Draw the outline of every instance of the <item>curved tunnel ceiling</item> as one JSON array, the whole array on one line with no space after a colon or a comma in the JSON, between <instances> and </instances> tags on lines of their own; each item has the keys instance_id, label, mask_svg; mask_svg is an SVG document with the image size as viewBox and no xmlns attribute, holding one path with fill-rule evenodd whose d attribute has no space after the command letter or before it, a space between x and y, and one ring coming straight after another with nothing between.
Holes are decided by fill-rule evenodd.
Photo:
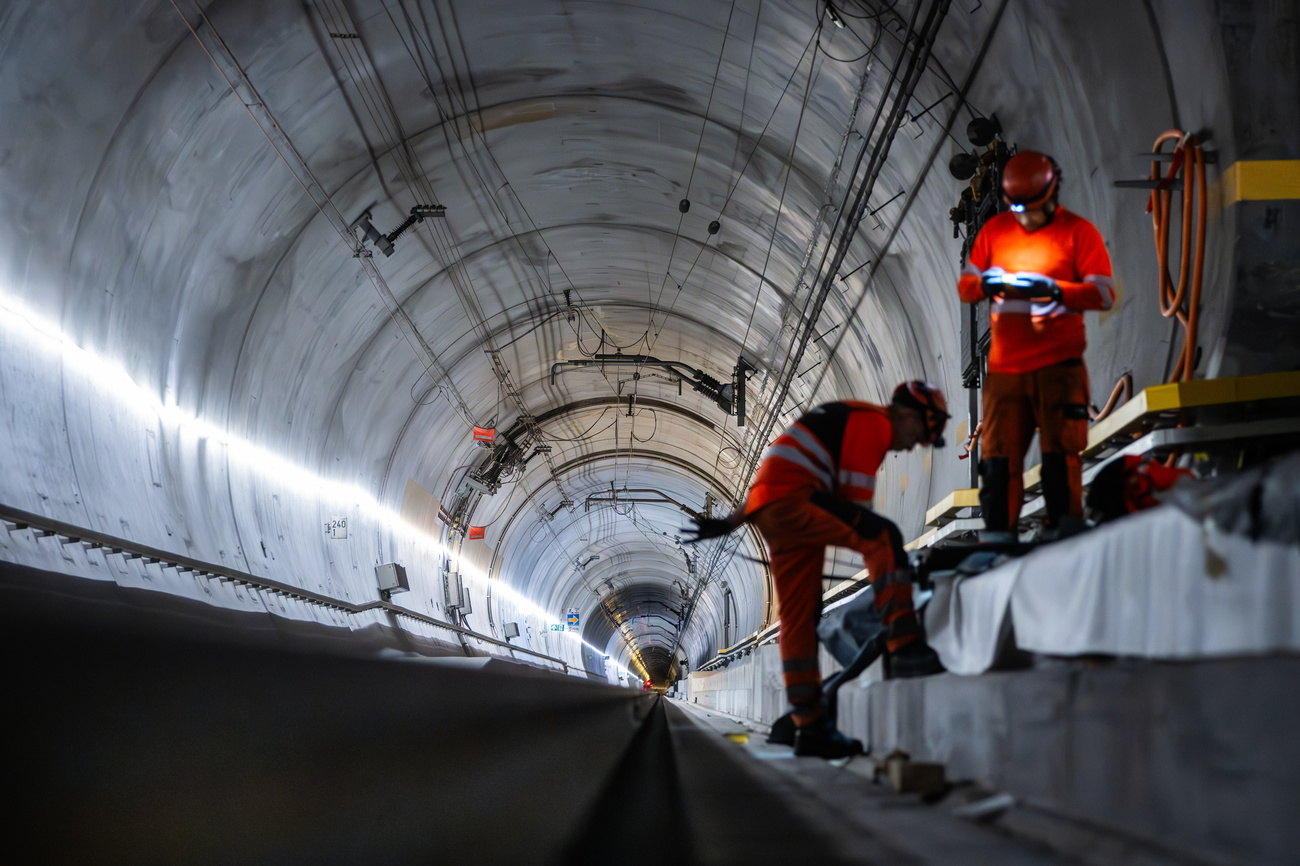
<instances>
[{"instance_id":1,"label":"curved tunnel ceiling","mask_svg":"<svg viewBox=\"0 0 1300 866\"><path fill-rule=\"evenodd\" d=\"M10 131L4 199L12 205L6 289L175 404L330 477L356 483L398 510L409 478L468 524L485 526L498 578L547 611L582 610L588 643L616 657L649 657L660 676L676 654L698 664L730 637L752 633L776 614L755 536L741 534L738 556L682 547L676 534L690 512L735 505L765 442L802 407L840 394L881 400L899 379L926 376L958 395L956 247L946 215L959 189L941 168L960 142L942 128L994 109L1019 138L1057 150L1069 177L1139 143L1110 143L1081 120L1104 110L1129 118L1168 110L1159 92L1104 109L1108 93L1083 93L1065 73L1096 29L1065 4L910 5L858 0L841 5L849 27L836 27L813 0L658 4L417 0L314 0L305 4L169 1L87 5L72 16L34 1L8 4L0 74L24 128ZM932 15L939 33L837 276L826 272L861 149L876 147L896 94L889 72ZM446 206L396 239L391 258L366 247L400 309L385 299L279 153L296 150L339 215L390 232L416 204ZM912 533L934 496L963 485L966 466L916 453L887 460L879 504ZM620 352L685 365L729 386L739 357L751 365L746 426L670 369L628 361L552 372L552 365ZM466 474L491 462L471 437L470 420L520 448L491 496L465 487ZM267 137L206 50L228 49L284 135ZM1110 3L1111 19L1133 24L1126 43L1099 49L1150 70L1155 45L1146 15ZM109 485L81 475L75 506L110 524L128 507ZM1110 191L1082 185L1073 194L1112 233L1125 223ZM1159 366L1152 348L1126 348L1094 367L1096 378ZM240 497L216 485L187 494L190 509ZM622 488L658 491L659 501L630 502ZM810 297L829 279L825 306L809 317ZM1096 343L1129 347L1127 335L1102 331ZM6 496L21 501L24 482L6 475ZM1076 31L1047 50L1039 33Z\"/></svg>"}]
</instances>

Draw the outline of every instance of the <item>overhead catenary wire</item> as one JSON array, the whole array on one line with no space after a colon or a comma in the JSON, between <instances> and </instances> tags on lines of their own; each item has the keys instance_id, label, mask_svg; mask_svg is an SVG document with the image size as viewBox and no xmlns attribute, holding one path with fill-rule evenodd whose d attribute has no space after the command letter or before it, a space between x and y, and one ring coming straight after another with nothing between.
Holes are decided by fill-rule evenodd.
<instances>
[{"instance_id":1,"label":"overhead catenary wire","mask_svg":"<svg viewBox=\"0 0 1300 866\"><path fill-rule=\"evenodd\" d=\"M799 132L801 132L808 100L815 78L815 68L816 62L814 53L810 66L808 78L788 156L777 207L774 216L772 229L760 274L754 300L741 341L742 352L748 340L759 305L780 224L780 219L782 215L790 178L793 173L794 157L797 148Z\"/></svg>"},{"instance_id":2,"label":"overhead catenary wire","mask_svg":"<svg viewBox=\"0 0 1300 866\"><path fill-rule=\"evenodd\" d=\"M765 123L755 138L754 144L739 171L735 172L723 201L717 212L719 218L724 215L761 145L789 90L803 64L804 59L813 47L816 36L815 30L793 67L782 88ZM707 244L702 242L691 266L680 281L672 280L680 291L687 284ZM664 313L664 321L656 331L656 336L662 332L675 305L675 300ZM661 286L660 294L653 304L657 307L661 301L663 290Z\"/></svg>"},{"instance_id":3,"label":"overhead catenary wire","mask_svg":"<svg viewBox=\"0 0 1300 866\"><path fill-rule=\"evenodd\" d=\"M812 281L814 285L820 280L818 291L810 293L805 302L804 311L781 364L776 393L763 420L757 425L744 462L745 478L742 487L746 487L756 468L759 454L779 419L790 387L809 340L814 332L824 303L832 288L834 278L847 253L865 211L875 179L882 168L899 121L902 108L910 98L919 57L924 41L911 52L900 48L864 136L864 142L849 176L836 224L843 220L838 243L832 256L832 244L828 243L823 250ZM932 0L923 33L938 25L935 19L940 8L946 8L946 0ZM896 83L899 88L881 128L880 124L890 92ZM869 149L870 153L862 179L854 190L853 182ZM909 30L922 8L919 1L913 8ZM900 72L906 59L907 67L900 77Z\"/></svg>"},{"instance_id":4,"label":"overhead catenary wire","mask_svg":"<svg viewBox=\"0 0 1300 866\"><path fill-rule=\"evenodd\" d=\"M441 117L449 149L454 149L453 139L464 154L465 162L483 190L488 191L497 186L508 192L517 208L531 228L533 234L547 251L547 263L554 261L569 288L565 292L567 305L570 294L576 295L580 304L574 309L581 311L585 305L580 293L524 203L517 193L489 146L484 133L473 121L469 104L462 90L459 107L437 54L433 49L427 23L422 37L405 3L397 0L410 37L409 43L386 0L383 7L392 27L427 86ZM518 250L518 259L531 269L538 284L549 284L523 245L518 234L510 229L511 218L495 194L489 192L487 197L504 223L506 232ZM474 157L479 150L488 164L502 180L501 184L490 184ZM477 142L476 151L471 153L464 136L451 136L451 125L458 125L463 117L468 130L468 138ZM423 60L425 56L429 57L442 82L448 105L444 106L438 95L439 90ZM530 293L531 300L540 305L540 299ZM444 41L448 42L444 27Z\"/></svg>"},{"instance_id":5,"label":"overhead catenary wire","mask_svg":"<svg viewBox=\"0 0 1300 866\"><path fill-rule=\"evenodd\" d=\"M861 20L868 20L875 18L877 27L875 39L871 44L862 39L853 28L845 22L835 29L846 29L866 50L857 56L850 58L840 58L830 53L821 43L821 33L824 29L823 24L830 8L832 8L830 3L825 3L818 18L818 29L817 50L831 60L842 63L854 64L869 56L878 56L875 51L880 39L880 14L873 16L859 16L849 15L843 10L836 7L837 14Z\"/></svg>"},{"instance_id":6,"label":"overhead catenary wire","mask_svg":"<svg viewBox=\"0 0 1300 866\"><path fill-rule=\"evenodd\" d=\"M453 94L427 34L422 39L405 3L397 0L398 7L407 26L407 33L403 33L387 0L382 0L383 8L398 38L427 86L442 118L451 146L449 125L465 117L468 137L479 143L484 157L504 182L502 189L507 190L535 236L547 251L548 261L554 261L571 292L582 302L581 294L526 206L516 192L489 146L483 131L472 122L467 101L462 97L458 115ZM443 84L442 91L446 93L449 105L446 109L438 97L438 89L424 62L426 56L431 59ZM470 157L470 153L462 137L460 144L472 172L485 190L493 188L483 176L478 166ZM521 258L534 272L540 282L545 283L537 266L528 255L516 233L510 232L511 237L521 254ZM510 218L495 196L489 194L489 199L509 227Z\"/></svg>"},{"instance_id":7,"label":"overhead catenary wire","mask_svg":"<svg viewBox=\"0 0 1300 866\"><path fill-rule=\"evenodd\" d=\"M865 211L870 192L889 152L889 146L901 122L901 116L919 77L918 69L922 71L951 0L933 0L915 48L911 53L901 49L891 79L896 77L898 61L908 54L907 68L899 82L899 92L874 147L862 181L858 187L852 207L845 213L849 214L830 265L824 273L818 298L803 321L797 350L788 355L776 397L754 440L752 455L747 462L742 488L747 487L757 465L758 449L765 447L767 436L778 419L799 361L815 327L823 304ZM719 566L725 570L739 543L740 534L733 533L713 545L708 565L683 618L683 632L687 626L703 589ZM885 101L883 97L871 125L873 131ZM849 329L845 328L840 332L837 347ZM913 10L913 21L920 8L919 1ZM680 631L671 651L675 653L680 637ZM886 97L891 87L887 85L885 89ZM823 263L830 249L828 244ZM850 178L856 177L856 167Z\"/></svg>"},{"instance_id":8,"label":"overhead catenary wire","mask_svg":"<svg viewBox=\"0 0 1300 866\"><path fill-rule=\"evenodd\" d=\"M419 191L432 205L439 202L428 175L403 128L395 106L383 85L362 39L331 39L365 106L409 187ZM541 436L507 365L494 345L493 337L478 301L472 278L457 248L457 243L445 219L425 220L427 234L437 248L435 255L445 263L446 271L485 353L489 356L493 374L516 406L519 417L526 420L530 440L540 442ZM325 21L328 32L339 32L340 25L345 25L343 32L352 33L356 30L345 10L337 0L321 0L317 11L329 10L334 22ZM544 455L550 478L565 502L569 498L550 452ZM466 507L472 510L472 501Z\"/></svg>"},{"instance_id":9,"label":"overhead catenary wire","mask_svg":"<svg viewBox=\"0 0 1300 866\"><path fill-rule=\"evenodd\" d=\"M945 136L939 136L936 140L916 177L910 187L899 214L885 240L877 251L873 261L867 272L857 298L845 318L845 327L841 328L834 343L828 353L821 372L810 390L808 401L811 405L831 367L831 361L852 329L849 325L859 315L862 303L873 284L875 276L907 217L945 141ZM1000 0L964 80L957 90L956 100L944 125L945 135L950 132L960 112L967 107L967 95L981 68L1003 17L1008 0Z\"/></svg>"},{"instance_id":10,"label":"overhead catenary wire","mask_svg":"<svg viewBox=\"0 0 1300 866\"><path fill-rule=\"evenodd\" d=\"M687 181L683 189L683 199L689 208L690 196L699 158L707 131L714 98L736 5L736 0L731 0L728 16L717 59L699 135ZM662 298L665 287L671 276L672 265L675 259L677 246L681 236L681 230L687 211L679 208L679 216L663 279L659 291L659 298ZM652 305L646 334L653 330L654 320L654 309L658 301ZM647 353L652 347L648 342Z\"/></svg>"},{"instance_id":11,"label":"overhead catenary wire","mask_svg":"<svg viewBox=\"0 0 1300 866\"><path fill-rule=\"evenodd\" d=\"M438 358L400 304L366 251L358 244L349 224L334 204L262 99L243 69L196 0L194 5L200 25L194 25L175 0L169 0L234 95L240 98L251 118L320 212L345 241L374 286L388 314L426 371L465 424L474 425L473 415ZM206 27L207 38L199 34L199 26Z\"/></svg>"}]
</instances>

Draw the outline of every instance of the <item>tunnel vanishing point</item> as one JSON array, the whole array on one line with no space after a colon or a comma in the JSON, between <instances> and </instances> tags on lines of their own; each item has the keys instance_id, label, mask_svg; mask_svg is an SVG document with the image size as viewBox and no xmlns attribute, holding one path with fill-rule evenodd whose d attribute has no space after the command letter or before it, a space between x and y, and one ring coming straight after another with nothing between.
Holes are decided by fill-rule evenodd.
<instances>
[{"instance_id":1,"label":"tunnel vanishing point","mask_svg":"<svg viewBox=\"0 0 1300 866\"><path fill-rule=\"evenodd\" d=\"M1300 438L1300 8L1272 0L532 0L147 0L7 1L0 5L0 584L7 689L13 862L773 862L1293 863L1300 846L1300 747L1289 740L1300 717L1300 475L1288 459ZM879 664L839 691L838 723L868 750L839 768L762 742L786 707L777 642L781 613L766 544L753 526L695 545L683 528L741 507L769 443L813 406L842 398L886 404L898 382L921 379L948 395L948 447L889 453L875 476L873 510L896 523L916 560L923 623L948 673L892 680ZM939 568L941 557L981 542L979 450L989 346L989 305L962 304L956 285L980 226L1001 210L1000 168L1018 150L1051 153L1060 168L1060 204L1097 225L1113 266L1114 305L1084 314L1091 416L1083 482L1132 457L1189 470L1183 498L1042 546L1041 453L1029 450L1016 560ZM870 585L860 557L834 547L825 554L824 623Z\"/></svg>"}]
</instances>

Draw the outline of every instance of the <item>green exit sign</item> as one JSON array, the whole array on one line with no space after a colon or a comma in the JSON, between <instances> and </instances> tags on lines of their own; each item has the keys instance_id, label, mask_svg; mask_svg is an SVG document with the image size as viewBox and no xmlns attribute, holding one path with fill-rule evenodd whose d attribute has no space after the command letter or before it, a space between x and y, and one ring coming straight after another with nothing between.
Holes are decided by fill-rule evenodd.
<instances>
[{"instance_id":1,"label":"green exit sign","mask_svg":"<svg viewBox=\"0 0 1300 866\"><path fill-rule=\"evenodd\" d=\"M549 627L550 631L555 632L562 632L566 630L566 626L564 624L556 623L552 623Z\"/></svg>"}]
</instances>

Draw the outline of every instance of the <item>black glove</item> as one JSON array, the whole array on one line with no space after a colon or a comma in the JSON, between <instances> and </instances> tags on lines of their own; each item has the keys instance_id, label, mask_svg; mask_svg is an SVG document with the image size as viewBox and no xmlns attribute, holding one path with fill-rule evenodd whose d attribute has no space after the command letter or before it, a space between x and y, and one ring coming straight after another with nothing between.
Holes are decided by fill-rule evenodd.
<instances>
[{"instance_id":1,"label":"black glove","mask_svg":"<svg viewBox=\"0 0 1300 866\"><path fill-rule=\"evenodd\" d=\"M692 518L694 526L682 528L682 532L688 536L683 543L692 544L702 541L727 535L734 530L729 520L717 518L706 518L702 519Z\"/></svg>"},{"instance_id":2,"label":"black glove","mask_svg":"<svg viewBox=\"0 0 1300 866\"><path fill-rule=\"evenodd\" d=\"M1050 300L1059 302L1062 298L1062 293L1056 281L1048 279L1029 279L1030 286L1021 289L1020 293L1022 297L1028 300Z\"/></svg>"},{"instance_id":3,"label":"black glove","mask_svg":"<svg viewBox=\"0 0 1300 866\"><path fill-rule=\"evenodd\" d=\"M1043 275L1034 273L1018 273L1008 274L996 268L983 272L982 277L982 287L985 294L990 297L999 295L1005 298L1038 301L1049 300L1060 301L1063 295L1056 281Z\"/></svg>"},{"instance_id":4,"label":"black glove","mask_svg":"<svg viewBox=\"0 0 1300 866\"><path fill-rule=\"evenodd\" d=\"M981 288L986 298L991 298L997 296L1002 292L1004 279L1007 277L1006 272L1001 268L994 267L987 270L981 273Z\"/></svg>"}]
</instances>

